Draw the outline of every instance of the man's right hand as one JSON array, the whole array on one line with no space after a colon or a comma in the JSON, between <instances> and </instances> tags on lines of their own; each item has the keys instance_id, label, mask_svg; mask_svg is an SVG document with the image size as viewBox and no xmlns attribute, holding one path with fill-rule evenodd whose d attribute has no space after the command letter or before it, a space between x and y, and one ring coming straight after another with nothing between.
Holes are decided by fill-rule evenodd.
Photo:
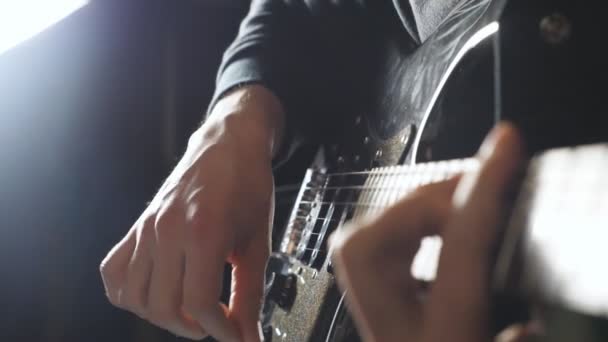
<instances>
[{"instance_id":1,"label":"man's right hand","mask_svg":"<svg viewBox=\"0 0 608 342\"><path fill-rule=\"evenodd\" d=\"M280 143L283 127L284 114L278 99L268 90L260 86L247 86L228 95L215 106L209 118L191 137L184 155L151 202L122 240L114 246L102 262L100 268L107 296L112 304L132 312L154 324L180 336L197 339L210 335L222 341L256 341L260 340L258 323L263 291L265 267L270 250L269 230L272 221L274 188L271 163L274 152ZM233 265L233 279L229 307L220 303L224 265L227 261Z\"/></svg>"}]
</instances>

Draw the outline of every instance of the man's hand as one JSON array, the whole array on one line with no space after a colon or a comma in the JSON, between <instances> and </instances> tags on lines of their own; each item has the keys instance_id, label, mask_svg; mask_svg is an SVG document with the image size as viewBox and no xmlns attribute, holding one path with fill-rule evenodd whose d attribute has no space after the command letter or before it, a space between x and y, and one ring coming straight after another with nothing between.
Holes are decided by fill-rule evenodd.
<instances>
[{"instance_id":1,"label":"man's hand","mask_svg":"<svg viewBox=\"0 0 608 342\"><path fill-rule=\"evenodd\" d=\"M521 161L521 143L513 127L504 123L493 131L483 144L479 153L480 167L475 173L424 187L407 196L376 219L354 223L334 234L331 240L337 280L346 293L346 299L359 331L366 341L484 342L491 340L489 325L491 257L497 242L497 229L504 212L509 185ZM437 234L442 236L443 243L436 277L425 300L420 297L420 283L411 275L411 265L423 237Z\"/></svg>"},{"instance_id":2,"label":"man's hand","mask_svg":"<svg viewBox=\"0 0 608 342\"><path fill-rule=\"evenodd\" d=\"M269 231L272 220L274 188L271 165L273 154L280 143L283 126L283 110L275 96L261 86L248 86L234 92L218 102L209 118L190 138L186 152L157 194L126 235L106 256L100 267L105 289L110 302L180 336L197 339L210 335L222 341L259 341L258 322L263 290L265 265L270 251ZM220 303L224 265L229 261L233 267L232 289L229 308Z\"/></svg>"}]
</instances>

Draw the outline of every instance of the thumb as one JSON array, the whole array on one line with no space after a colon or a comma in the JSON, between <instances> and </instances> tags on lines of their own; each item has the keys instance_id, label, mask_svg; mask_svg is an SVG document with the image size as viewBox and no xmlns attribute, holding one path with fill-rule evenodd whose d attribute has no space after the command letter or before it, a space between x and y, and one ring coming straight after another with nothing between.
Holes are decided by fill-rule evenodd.
<instances>
[{"instance_id":1,"label":"thumb","mask_svg":"<svg viewBox=\"0 0 608 342\"><path fill-rule=\"evenodd\" d=\"M230 310L231 318L236 321L240 329L243 341L248 342L261 341L260 310L261 310L264 287L266 262L269 256L269 241L263 234L259 234L260 238L253 240L244 252L233 259L232 282L232 291L230 301Z\"/></svg>"}]
</instances>

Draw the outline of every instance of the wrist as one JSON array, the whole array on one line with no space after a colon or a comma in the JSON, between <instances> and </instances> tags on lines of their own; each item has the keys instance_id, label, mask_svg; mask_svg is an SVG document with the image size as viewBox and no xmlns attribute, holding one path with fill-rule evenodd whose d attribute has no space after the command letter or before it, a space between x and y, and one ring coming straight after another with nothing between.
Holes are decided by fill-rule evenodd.
<instances>
[{"instance_id":1,"label":"wrist","mask_svg":"<svg viewBox=\"0 0 608 342\"><path fill-rule=\"evenodd\" d=\"M278 98L268 89L261 85L254 84L236 88L224 96L214 106L204 125L216 127L213 131L235 140L245 149L254 149L258 153L262 153L273 158L281 146L283 140L285 128L285 115L283 107Z\"/></svg>"}]
</instances>

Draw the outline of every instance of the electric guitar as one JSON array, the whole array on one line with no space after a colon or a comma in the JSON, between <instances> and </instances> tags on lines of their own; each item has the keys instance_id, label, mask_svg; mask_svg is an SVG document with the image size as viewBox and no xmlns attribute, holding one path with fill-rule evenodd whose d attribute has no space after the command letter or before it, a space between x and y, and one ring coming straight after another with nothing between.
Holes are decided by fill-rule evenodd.
<instances>
[{"instance_id":1,"label":"electric guitar","mask_svg":"<svg viewBox=\"0 0 608 342\"><path fill-rule=\"evenodd\" d=\"M578 315L600 317L608 313L608 277L597 264L599 260L608 260L608 252L602 246L608 241L608 195L597 190L608 189L608 181L602 176L608 169L607 119L597 114L602 109L603 57L594 48L601 35L590 19L594 12L591 4L579 5L566 1L518 0L462 0L447 17L437 31L413 51L405 38L397 34L386 38L373 94L332 143L322 146L305 175L293 208L267 267L267 285L262 316L264 334L267 341L358 341L359 337L343 303L343 295L336 285L327 248L327 237L346 222L383 209L419 186L475 169L478 163L472 158L484 135L498 119L508 119L518 125L525 137L530 158L513 201L513 211L504 226L502 244L497 255L494 284L499 304L496 326L527 317L533 303L567 310ZM441 244L440 238L431 237L424 240L413 267L414 277L432 282Z\"/></svg>"}]
</instances>

